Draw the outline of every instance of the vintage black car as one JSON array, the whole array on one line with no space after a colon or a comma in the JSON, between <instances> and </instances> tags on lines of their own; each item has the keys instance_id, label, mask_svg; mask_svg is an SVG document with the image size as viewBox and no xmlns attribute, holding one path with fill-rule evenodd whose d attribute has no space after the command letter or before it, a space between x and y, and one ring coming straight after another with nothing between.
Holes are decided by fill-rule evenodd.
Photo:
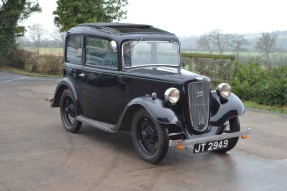
<instances>
[{"instance_id":1,"label":"vintage black car","mask_svg":"<svg viewBox=\"0 0 287 191\"><path fill-rule=\"evenodd\" d=\"M68 132L75 133L80 129L82 122L108 132L116 132L121 130L130 131L135 149L141 158L151 163L157 163L165 157L169 147L174 147L178 149L189 149L194 153L199 153L207 151L226 152L232 149L237 143L240 136L245 137L251 130L240 131L240 123L238 117L244 113L244 106L238 97L232 93L230 85L223 83L219 84L214 92L210 90L210 78L182 69L180 54L180 41L174 34L149 25L114 23L88 23L79 25L69 30L66 35L64 57L63 77L56 89L54 97L51 101L51 107L60 107L60 112L63 125Z\"/></svg>"}]
</instances>

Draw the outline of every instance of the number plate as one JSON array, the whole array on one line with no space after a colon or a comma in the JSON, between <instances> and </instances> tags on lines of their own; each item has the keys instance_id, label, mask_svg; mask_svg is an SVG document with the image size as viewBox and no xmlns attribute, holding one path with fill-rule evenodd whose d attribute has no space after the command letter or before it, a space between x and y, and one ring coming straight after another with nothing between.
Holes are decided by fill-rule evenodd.
<instances>
[{"instance_id":1,"label":"number plate","mask_svg":"<svg viewBox=\"0 0 287 191\"><path fill-rule=\"evenodd\" d=\"M207 151L211 151L223 149L228 147L229 143L229 141L227 140L222 140L218 141L215 141L204 143L195 144L194 147L193 153L199 153Z\"/></svg>"}]
</instances>

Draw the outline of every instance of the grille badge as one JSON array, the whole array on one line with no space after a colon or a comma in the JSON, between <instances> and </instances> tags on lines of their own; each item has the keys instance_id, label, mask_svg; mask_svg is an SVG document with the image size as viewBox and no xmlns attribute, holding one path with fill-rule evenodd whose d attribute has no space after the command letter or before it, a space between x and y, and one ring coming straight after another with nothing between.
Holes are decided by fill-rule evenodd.
<instances>
[{"instance_id":1,"label":"grille badge","mask_svg":"<svg viewBox=\"0 0 287 191\"><path fill-rule=\"evenodd\" d=\"M195 93L196 98L204 96L203 95L203 91L199 91Z\"/></svg>"}]
</instances>

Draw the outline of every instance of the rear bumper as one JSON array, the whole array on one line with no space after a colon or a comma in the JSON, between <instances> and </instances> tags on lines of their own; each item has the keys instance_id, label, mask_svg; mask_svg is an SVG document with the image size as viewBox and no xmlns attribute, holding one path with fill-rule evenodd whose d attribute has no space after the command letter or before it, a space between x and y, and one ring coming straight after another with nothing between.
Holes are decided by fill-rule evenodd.
<instances>
[{"instance_id":1,"label":"rear bumper","mask_svg":"<svg viewBox=\"0 0 287 191\"><path fill-rule=\"evenodd\" d=\"M249 127L247 130L231 133L222 134L220 135L216 135L204 137L197 138L193 139L183 140L170 140L169 142L169 146L173 147L180 146L184 146L189 148L193 148L194 145L200 143L204 143L214 141L224 140L236 137L240 137L241 136L250 134L251 129Z\"/></svg>"}]
</instances>

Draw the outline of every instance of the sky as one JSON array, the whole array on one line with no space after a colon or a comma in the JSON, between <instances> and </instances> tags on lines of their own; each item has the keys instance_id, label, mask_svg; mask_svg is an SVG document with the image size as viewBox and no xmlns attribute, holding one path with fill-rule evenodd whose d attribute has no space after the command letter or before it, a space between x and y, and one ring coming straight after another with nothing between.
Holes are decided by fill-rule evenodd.
<instances>
[{"instance_id":1,"label":"sky","mask_svg":"<svg viewBox=\"0 0 287 191\"><path fill-rule=\"evenodd\" d=\"M125 9L127 10L127 18L119 22L149 24L176 34L176 35L181 37L198 36L209 32L215 29L219 29L224 33L236 33L240 34L249 33L267 32L287 30L287 17L286 0L175 0L127 0L130 2ZM26 26L30 26L34 24L39 23L50 32L56 29L53 23L53 17L52 13L56 8L56 0L38 0L42 9L42 13L35 13L27 20L23 24Z\"/></svg>"}]
</instances>

